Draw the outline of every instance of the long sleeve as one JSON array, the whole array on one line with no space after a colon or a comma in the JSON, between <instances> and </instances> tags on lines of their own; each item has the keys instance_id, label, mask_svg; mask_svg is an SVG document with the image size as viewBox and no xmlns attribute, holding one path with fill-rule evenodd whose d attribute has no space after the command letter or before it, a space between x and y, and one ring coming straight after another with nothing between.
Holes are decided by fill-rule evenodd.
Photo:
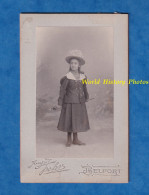
<instances>
[{"instance_id":1,"label":"long sleeve","mask_svg":"<svg viewBox=\"0 0 149 195\"><path fill-rule=\"evenodd\" d=\"M60 81L60 85L61 83L60 89L58 101L58 105L62 106L64 97L66 93L67 83L68 85L68 79L65 77L67 76L63 77Z\"/></svg>"},{"instance_id":2,"label":"long sleeve","mask_svg":"<svg viewBox=\"0 0 149 195\"><path fill-rule=\"evenodd\" d=\"M83 85L85 97L86 101L88 101L89 97L88 91L87 88L85 81ZM87 82L87 78L86 75L84 80Z\"/></svg>"}]
</instances>

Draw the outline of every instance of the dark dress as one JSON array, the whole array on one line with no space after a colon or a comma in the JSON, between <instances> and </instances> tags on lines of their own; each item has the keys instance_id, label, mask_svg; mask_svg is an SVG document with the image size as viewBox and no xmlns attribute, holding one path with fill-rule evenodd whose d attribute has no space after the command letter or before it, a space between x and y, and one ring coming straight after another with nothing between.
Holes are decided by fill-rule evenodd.
<instances>
[{"instance_id":1,"label":"dark dress","mask_svg":"<svg viewBox=\"0 0 149 195\"><path fill-rule=\"evenodd\" d=\"M62 106L62 108L58 124L57 129L62 131L69 132L84 132L90 129L87 111L85 103L89 98L88 91L87 93L87 88L85 83L83 84L82 80L86 80L86 76L82 74L79 76L81 77L80 80L75 80L73 77L71 72L68 72L66 76L62 78L60 82L61 84L58 102L58 104Z\"/></svg>"}]
</instances>

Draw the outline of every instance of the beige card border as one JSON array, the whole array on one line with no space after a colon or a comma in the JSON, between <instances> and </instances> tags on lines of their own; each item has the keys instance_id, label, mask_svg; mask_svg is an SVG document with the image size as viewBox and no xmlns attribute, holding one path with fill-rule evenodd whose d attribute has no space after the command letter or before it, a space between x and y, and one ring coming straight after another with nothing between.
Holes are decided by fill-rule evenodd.
<instances>
[{"instance_id":1,"label":"beige card border","mask_svg":"<svg viewBox=\"0 0 149 195\"><path fill-rule=\"evenodd\" d=\"M20 100L20 125L20 140L21 144L20 149L20 180L24 183L103 183L128 183L128 85L121 86L119 85L114 85L114 159L106 158L70 158L38 159L36 157L36 27L43 26L111 26L114 30L114 80L125 80L128 84L128 14L20 14L20 85L21 89ZM65 171L47 174L40 174L47 164L51 163L51 160L55 160L55 162L63 167Z\"/></svg>"}]
</instances>

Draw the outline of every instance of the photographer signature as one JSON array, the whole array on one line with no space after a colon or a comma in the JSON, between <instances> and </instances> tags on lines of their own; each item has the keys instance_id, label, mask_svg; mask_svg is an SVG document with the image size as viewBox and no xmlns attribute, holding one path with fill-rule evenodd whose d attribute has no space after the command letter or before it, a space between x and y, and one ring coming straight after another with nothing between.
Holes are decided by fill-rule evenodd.
<instances>
[{"instance_id":1,"label":"photographer signature","mask_svg":"<svg viewBox=\"0 0 149 195\"><path fill-rule=\"evenodd\" d=\"M45 159L40 161L36 160L33 160L31 165L27 167L30 168L38 169L40 170L39 173L40 176L44 174L47 174L66 171L70 170L66 168L64 164L62 164L56 160L49 159Z\"/></svg>"}]
</instances>

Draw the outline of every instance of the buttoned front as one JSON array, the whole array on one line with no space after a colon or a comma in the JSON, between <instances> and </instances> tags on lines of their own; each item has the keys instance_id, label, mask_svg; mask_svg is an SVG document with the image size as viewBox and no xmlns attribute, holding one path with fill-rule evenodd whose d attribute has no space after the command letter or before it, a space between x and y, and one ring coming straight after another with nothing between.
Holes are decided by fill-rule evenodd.
<instances>
[{"instance_id":1,"label":"buttoned front","mask_svg":"<svg viewBox=\"0 0 149 195\"><path fill-rule=\"evenodd\" d=\"M66 77L68 76L66 76L62 78L60 82L61 84L60 91L59 95L58 104L61 105L64 103L81 103L86 102L89 98L88 91L87 93L87 88L85 83L83 84L82 80L76 80L68 78ZM86 78L87 77L84 77L84 81Z\"/></svg>"},{"instance_id":2,"label":"buttoned front","mask_svg":"<svg viewBox=\"0 0 149 195\"><path fill-rule=\"evenodd\" d=\"M82 81L87 79L85 75L84 74L80 74L80 78L81 79L77 80L73 77L72 73L68 73L63 77L60 82L61 86L60 87L60 91L58 100L58 104L62 106L61 112L58 124L57 129L66 132L84 132L90 129L90 128L87 111L85 102L89 99L89 96L87 90L86 84Z\"/></svg>"}]
</instances>

